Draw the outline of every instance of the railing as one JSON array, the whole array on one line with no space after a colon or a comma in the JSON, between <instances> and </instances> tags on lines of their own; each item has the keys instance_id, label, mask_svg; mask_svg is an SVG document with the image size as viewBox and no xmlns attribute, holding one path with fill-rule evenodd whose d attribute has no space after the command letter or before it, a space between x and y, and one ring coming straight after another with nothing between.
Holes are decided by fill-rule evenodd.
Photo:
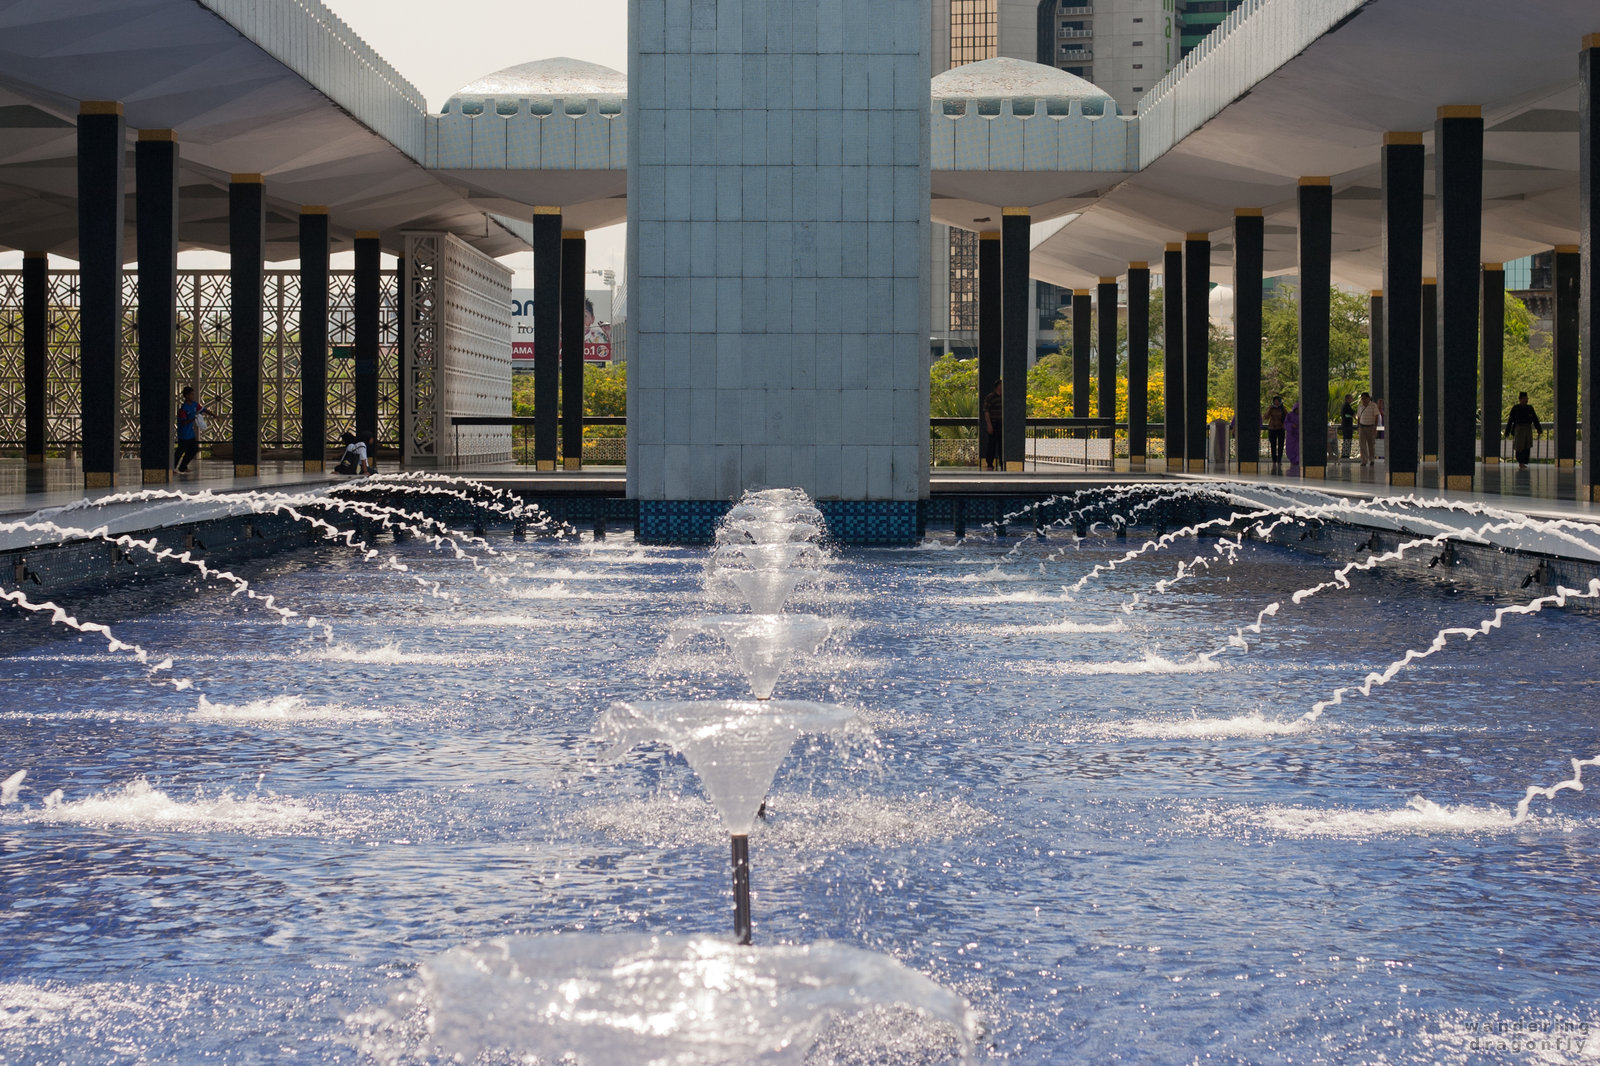
<instances>
[{"instance_id":1,"label":"railing","mask_svg":"<svg viewBox=\"0 0 1600 1066\"><path fill-rule=\"evenodd\" d=\"M1128 423L1098 418L1040 418L1025 419L1025 468L1035 470L1074 467L1113 469L1117 461L1129 459ZM930 417L930 463L935 468L981 467L977 417ZM586 466L621 466L625 461L627 418L620 416L585 417L582 462ZM458 416L451 419L452 426L509 426L513 432L513 461L523 465L534 465L534 418L526 416ZM1164 423L1148 423L1144 456L1148 461L1165 460ZM1554 434L1547 428L1542 438L1535 441L1531 457L1534 462L1555 462ZM1336 423L1328 423L1328 462L1337 462L1344 446ZM1270 443L1263 427L1258 451L1262 462L1270 462ZM1499 450L1503 462L1515 461L1509 438L1502 438ZM1227 436L1228 462L1237 461L1237 442L1231 428ZM1384 431L1379 428L1377 458L1386 458ZM558 461L563 459L559 419L557 429ZM1350 459L1358 454L1358 438L1351 438ZM1212 428L1208 426L1208 459L1213 448Z\"/></svg>"},{"instance_id":2,"label":"railing","mask_svg":"<svg viewBox=\"0 0 1600 1066\"><path fill-rule=\"evenodd\" d=\"M1089 29L1063 29L1058 32L1058 38L1064 39L1077 38L1092 38L1094 35L1094 31Z\"/></svg>"},{"instance_id":3,"label":"railing","mask_svg":"<svg viewBox=\"0 0 1600 1066\"><path fill-rule=\"evenodd\" d=\"M1059 58L1063 61L1087 61L1092 60L1094 53L1092 49L1082 48L1070 49L1063 45Z\"/></svg>"},{"instance_id":4,"label":"railing","mask_svg":"<svg viewBox=\"0 0 1600 1066\"><path fill-rule=\"evenodd\" d=\"M586 416L583 420L584 432L581 461L584 465L605 466L622 466L625 462L626 434L626 416ZM459 428L463 426L509 426L513 436L512 459L520 465L534 465L534 428L539 420L530 416L454 416L450 422L457 435L457 453L459 453ZM562 422L558 417L556 430L558 462L565 459L561 431Z\"/></svg>"},{"instance_id":5,"label":"railing","mask_svg":"<svg viewBox=\"0 0 1600 1066\"><path fill-rule=\"evenodd\" d=\"M1128 423L1098 418L1041 418L1025 419L1025 467L1036 470L1070 466L1113 469L1117 459L1129 459ZM930 419L930 461L934 467L979 466L978 418L934 417ZM1145 455L1147 459L1164 459L1163 423L1152 423L1147 426Z\"/></svg>"}]
</instances>

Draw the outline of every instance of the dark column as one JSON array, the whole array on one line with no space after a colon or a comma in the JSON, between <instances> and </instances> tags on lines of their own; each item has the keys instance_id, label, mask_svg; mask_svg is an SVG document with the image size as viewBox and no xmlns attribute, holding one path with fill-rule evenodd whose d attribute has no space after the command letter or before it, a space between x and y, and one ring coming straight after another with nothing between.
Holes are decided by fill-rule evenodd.
<instances>
[{"instance_id":1,"label":"dark column","mask_svg":"<svg viewBox=\"0 0 1600 1066\"><path fill-rule=\"evenodd\" d=\"M1369 301L1369 375L1368 390L1373 398L1381 402L1384 397L1386 366L1384 339L1384 304L1383 289L1370 290Z\"/></svg>"},{"instance_id":2,"label":"dark column","mask_svg":"<svg viewBox=\"0 0 1600 1066\"><path fill-rule=\"evenodd\" d=\"M535 317L534 329L535 351L534 377L535 391L535 418L534 449L536 466L539 471L553 471L556 465L558 404L561 289L561 212L559 207L534 207L534 224Z\"/></svg>"},{"instance_id":3,"label":"dark column","mask_svg":"<svg viewBox=\"0 0 1600 1066\"><path fill-rule=\"evenodd\" d=\"M1164 259L1163 295L1164 299L1164 409L1166 467L1169 472L1185 471L1184 394L1184 306L1183 245L1175 242L1166 244Z\"/></svg>"},{"instance_id":4,"label":"dark column","mask_svg":"<svg viewBox=\"0 0 1600 1066\"><path fill-rule=\"evenodd\" d=\"M1031 216L1028 207L1003 207L1002 228L1002 348L1003 378L1005 382L1003 426L1005 467L1009 471L1022 471L1026 449L1026 380L1030 342L1029 315L1029 269Z\"/></svg>"},{"instance_id":5,"label":"dark column","mask_svg":"<svg viewBox=\"0 0 1600 1066\"><path fill-rule=\"evenodd\" d=\"M1420 361L1420 418L1422 459L1426 462L1437 462L1439 454L1438 381L1439 353L1438 330L1438 287L1436 278L1424 277L1422 287L1422 307Z\"/></svg>"},{"instance_id":6,"label":"dark column","mask_svg":"<svg viewBox=\"0 0 1600 1066\"><path fill-rule=\"evenodd\" d=\"M1127 327L1128 349L1127 371L1128 377L1128 433L1131 470L1144 470L1146 466L1148 407L1149 312L1150 272L1147 262L1136 261L1129 263Z\"/></svg>"},{"instance_id":7,"label":"dark column","mask_svg":"<svg viewBox=\"0 0 1600 1066\"><path fill-rule=\"evenodd\" d=\"M1381 150L1383 251L1385 380L1381 384L1385 433L1385 452L1389 485L1415 486L1418 467L1419 385L1422 344L1422 259L1424 150L1419 132L1386 132Z\"/></svg>"},{"instance_id":8,"label":"dark column","mask_svg":"<svg viewBox=\"0 0 1600 1066\"><path fill-rule=\"evenodd\" d=\"M583 436L584 330L586 243L583 231L564 231L562 237L561 384L561 447L565 469L576 470L581 468L581 452Z\"/></svg>"},{"instance_id":9,"label":"dark column","mask_svg":"<svg viewBox=\"0 0 1600 1066\"><path fill-rule=\"evenodd\" d=\"M395 408L398 451L397 463L402 466L406 465L408 450L406 446L405 431L408 396L408 332L406 327L408 314L405 257L396 257L395 319L396 323L395 343L397 368Z\"/></svg>"},{"instance_id":10,"label":"dark column","mask_svg":"<svg viewBox=\"0 0 1600 1066\"><path fill-rule=\"evenodd\" d=\"M25 253L22 266L23 304L22 319L24 356L23 376L24 384L24 425L26 462L29 467L42 467L45 461L47 428L47 386L49 282L48 277L48 255L42 252Z\"/></svg>"},{"instance_id":11,"label":"dark column","mask_svg":"<svg viewBox=\"0 0 1600 1066\"><path fill-rule=\"evenodd\" d=\"M231 365L234 476L238 477L255 476L259 466L264 260L264 183L260 174L234 174L230 184L230 239ZM202 403L214 398L199 397Z\"/></svg>"},{"instance_id":12,"label":"dark column","mask_svg":"<svg viewBox=\"0 0 1600 1066\"><path fill-rule=\"evenodd\" d=\"M176 350L178 146L173 130L140 130L136 147L136 234L139 289L137 316L140 392L139 429L142 483L147 484L169 483L174 444L174 395Z\"/></svg>"},{"instance_id":13,"label":"dark column","mask_svg":"<svg viewBox=\"0 0 1600 1066\"><path fill-rule=\"evenodd\" d=\"M1264 252L1264 218L1261 209L1240 209L1235 212L1234 235L1234 278L1235 426L1238 469L1240 473L1257 473L1259 462L1261 418L1261 374Z\"/></svg>"},{"instance_id":14,"label":"dark column","mask_svg":"<svg viewBox=\"0 0 1600 1066\"><path fill-rule=\"evenodd\" d=\"M1580 338L1582 334L1581 293L1582 254L1579 246L1556 246L1553 257L1554 311L1554 328L1553 332L1555 404L1553 415L1556 465L1558 470L1572 470L1577 457L1577 429L1580 406Z\"/></svg>"},{"instance_id":15,"label":"dark column","mask_svg":"<svg viewBox=\"0 0 1600 1066\"><path fill-rule=\"evenodd\" d=\"M1596 369L1597 347L1600 343L1600 276L1596 275L1595 256L1600 253L1600 159L1595 158L1600 149L1600 33L1585 35L1580 55L1579 104L1580 299L1582 308L1579 317L1582 358L1581 376L1582 382L1581 414L1587 427L1583 452L1584 476L1590 501L1600 501L1600 373Z\"/></svg>"},{"instance_id":16,"label":"dark column","mask_svg":"<svg viewBox=\"0 0 1600 1066\"><path fill-rule=\"evenodd\" d=\"M1481 415L1481 458L1485 465L1494 465L1499 463L1501 431L1505 415L1502 409L1504 348L1505 275L1502 263L1484 263L1482 270L1482 286L1480 339L1481 351L1479 380L1482 385L1478 402Z\"/></svg>"},{"instance_id":17,"label":"dark column","mask_svg":"<svg viewBox=\"0 0 1600 1066\"><path fill-rule=\"evenodd\" d=\"M381 329L381 245L378 232L357 232L354 244L353 314L356 435L363 440L376 437L379 418L378 370Z\"/></svg>"},{"instance_id":18,"label":"dark column","mask_svg":"<svg viewBox=\"0 0 1600 1066\"><path fill-rule=\"evenodd\" d=\"M1103 419L1116 419L1117 312L1118 285L1115 277L1100 277L1097 286L1097 301L1098 397L1098 416ZM1102 435L1107 439L1114 440L1115 429L1106 429Z\"/></svg>"},{"instance_id":19,"label":"dark column","mask_svg":"<svg viewBox=\"0 0 1600 1066\"><path fill-rule=\"evenodd\" d=\"M1185 324L1184 371L1185 453L1189 472L1204 472L1206 457L1206 412L1209 341L1210 242L1208 233L1188 233L1185 242L1184 283Z\"/></svg>"},{"instance_id":20,"label":"dark column","mask_svg":"<svg viewBox=\"0 0 1600 1066\"><path fill-rule=\"evenodd\" d=\"M1091 289L1075 289L1072 298L1073 381L1073 417L1080 418L1090 417L1092 325L1092 304Z\"/></svg>"},{"instance_id":21,"label":"dark column","mask_svg":"<svg viewBox=\"0 0 1600 1066\"><path fill-rule=\"evenodd\" d=\"M307 472L325 471L328 442L327 417L328 322L329 310L329 214L326 205L302 206L299 222L300 296L301 428L303 469Z\"/></svg>"},{"instance_id":22,"label":"dark column","mask_svg":"<svg viewBox=\"0 0 1600 1066\"><path fill-rule=\"evenodd\" d=\"M1439 286L1438 327L1440 359L1438 376L1441 474L1445 489L1471 491L1475 466L1479 308L1483 190L1483 120L1478 106L1448 106L1439 108L1435 129L1435 214L1436 258Z\"/></svg>"},{"instance_id":23,"label":"dark column","mask_svg":"<svg viewBox=\"0 0 1600 1066\"><path fill-rule=\"evenodd\" d=\"M77 130L79 219L82 469L86 488L115 486L120 457L121 418L120 405L122 329L122 267L124 255L125 125L120 102L86 101L81 104Z\"/></svg>"},{"instance_id":24,"label":"dark column","mask_svg":"<svg viewBox=\"0 0 1600 1066\"><path fill-rule=\"evenodd\" d=\"M982 456L986 454L988 433L981 415L982 400L990 393L1001 376L1002 312L1001 235L999 231L988 231L979 234L979 260L978 400L979 404L978 432L980 465Z\"/></svg>"},{"instance_id":25,"label":"dark column","mask_svg":"<svg viewBox=\"0 0 1600 1066\"><path fill-rule=\"evenodd\" d=\"M1302 177L1298 189L1299 225L1298 243L1299 299L1299 325L1300 449L1302 478L1323 479L1327 456L1329 369L1329 340L1331 317L1332 188L1328 177Z\"/></svg>"}]
</instances>

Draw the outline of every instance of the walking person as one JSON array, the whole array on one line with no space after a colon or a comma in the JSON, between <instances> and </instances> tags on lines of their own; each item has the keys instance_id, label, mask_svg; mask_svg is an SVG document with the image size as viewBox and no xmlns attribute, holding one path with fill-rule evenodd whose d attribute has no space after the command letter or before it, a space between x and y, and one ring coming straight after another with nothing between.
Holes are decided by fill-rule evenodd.
<instances>
[{"instance_id":1,"label":"walking person","mask_svg":"<svg viewBox=\"0 0 1600 1066\"><path fill-rule=\"evenodd\" d=\"M1360 405L1355 418L1359 425L1359 466L1375 466L1376 454L1377 427L1380 420L1381 408L1368 392L1361 392Z\"/></svg>"},{"instance_id":2,"label":"walking person","mask_svg":"<svg viewBox=\"0 0 1600 1066\"><path fill-rule=\"evenodd\" d=\"M204 416L210 412L195 398L194 388L186 386L182 390L182 399L176 415L176 443L173 462L175 471L180 474L187 473L190 461L197 455L199 448L199 433L204 427Z\"/></svg>"},{"instance_id":3,"label":"walking person","mask_svg":"<svg viewBox=\"0 0 1600 1066\"><path fill-rule=\"evenodd\" d=\"M1527 470L1533 441L1536 434L1542 434L1542 425L1536 413L1528 401L1528 392L1519 392L1518 402L1511 408L1505 429L1505 435L1511 438L1517 461L1519 470Z\"/></svg>"},{"instance_id":4,"label":"walking person","mask_svg":"<svg viewBox=\"0 0 1600 1066\"><path fill-rule=\"evenodd\" d=\"M1354 393L1346 393L1339 413L1340 423L1340 460L1350 460L1352 451L1352 439L1354 432L1354 425L1357 412ZM1364 398L1369 394L1363 393Z\"/></svg>"},{"instance_id":5,"label":"walking person","mask_svg":"<svg viewBox=\"0 0 1600 1066\"><path fill-rule=\"evenodd\" d=\"M991 471L998 469L1002 459L1003 400L1002 393L1003 381L997 380L993 389L983 400L981 406L981 415L986 436L983 456L984 468Z\"/></svg>"},{"instance_id":6,"label":"walking person","mask_svg":"<svg viewBox=\"0 0 1600 1066\"><path fill-rule=\"evenodd\" d=\"M1267 427L1272 466L1276 467L1281 466L1284 456L1286 431L1285 427L1288 413L1283 405L1281 395L1273 395L1271 404L1262 415L1262 423Z\"/></svg>"}]
</instances>

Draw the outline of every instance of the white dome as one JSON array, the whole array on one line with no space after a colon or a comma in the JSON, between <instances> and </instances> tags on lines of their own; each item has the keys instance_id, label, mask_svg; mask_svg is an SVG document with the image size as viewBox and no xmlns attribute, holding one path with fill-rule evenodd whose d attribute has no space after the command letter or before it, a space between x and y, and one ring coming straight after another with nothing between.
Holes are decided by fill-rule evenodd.
<instances>
[{"instance_id":1,"label":"white dome","mask_svg":"<svg viewBox=\"0 0 1600 1066\"><path fill-rule=\"evenodd\" d=\"M1064 113L1071 101L1079 101L1082 114L1093 115L1116 111L1110 94L1087 80L1050 66L1003 57L961 65L932 78L931 93L935 100L955 102L976 101L981 105L1011 99L1027 103L1027 108L1018 108L1018 113L1031 113L1032 101L1046 99L1050 111Z\"/></svg>"},{"instance_id":2,"label":"white dome","mask_svg":"<svg viewBox=\"0 0 1600 1066\"><path fill-rule=\"evenodd\" d=\"M600 101L602 112L619 111L627 93L627 79L625 74L603 65L567 57L556 57L512 66L484 76L458 90L444 106L445 113L457 110L470 114L480 112L486 100L493 99L503 109L521 99L547 102L562 98L570 109L592 99Z\"/></svg>"}]
</instances>

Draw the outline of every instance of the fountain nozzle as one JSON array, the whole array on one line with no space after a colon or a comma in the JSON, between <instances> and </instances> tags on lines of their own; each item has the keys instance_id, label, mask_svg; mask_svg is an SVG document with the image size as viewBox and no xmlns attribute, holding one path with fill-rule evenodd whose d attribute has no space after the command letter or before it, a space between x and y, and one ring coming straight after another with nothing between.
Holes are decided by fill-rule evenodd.
<instances>
[{"instance_id":1,"label":"fountain nozzle","mask_svg":"<svg viewBox=\"0 0 1600 1066\"><path fill-rule=\"evenodd\" d=\"M733 876L733 888L735 909L734 925L737 942L742 945L750 945L752 941L752 925L749 882L749 839L747 834L736 834L731 836L731 845Z\"/></svg>"}]
</instances>

